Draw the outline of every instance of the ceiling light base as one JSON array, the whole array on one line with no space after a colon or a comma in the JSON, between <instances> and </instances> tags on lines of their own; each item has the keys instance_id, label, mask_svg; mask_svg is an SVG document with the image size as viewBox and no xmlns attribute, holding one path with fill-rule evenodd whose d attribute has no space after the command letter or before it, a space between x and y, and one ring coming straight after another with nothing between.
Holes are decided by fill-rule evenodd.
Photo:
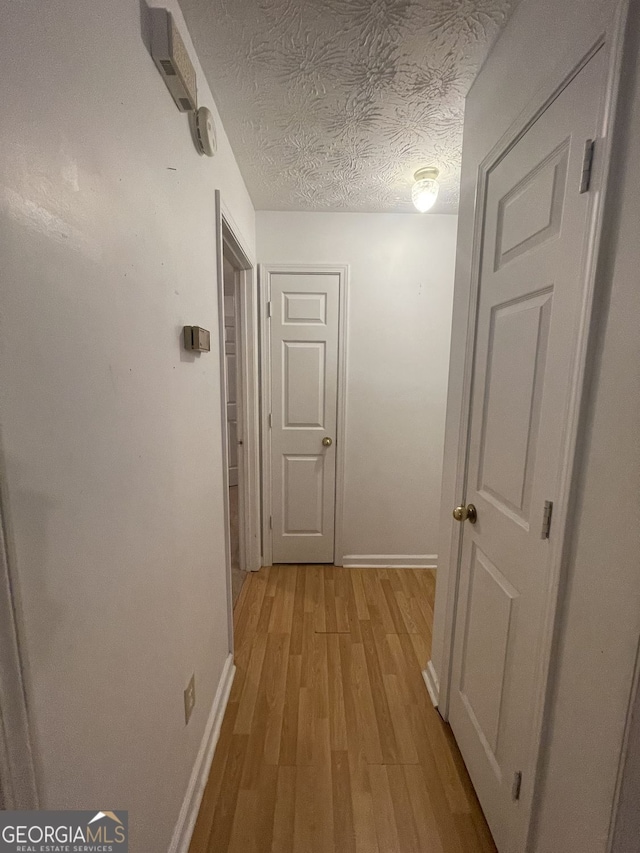
<instances>
[{"instance_id":1,"label":"ceiling light base","mask_svg":"<svg viewBox=\"0 0 640 853\"><path fill-rule=\"evenodd\" d=\"M439 175L439 169L435 167L425 167L416 171L414 175L414 181L427 180L436 180Z\"/></svg>"}]
</instances>

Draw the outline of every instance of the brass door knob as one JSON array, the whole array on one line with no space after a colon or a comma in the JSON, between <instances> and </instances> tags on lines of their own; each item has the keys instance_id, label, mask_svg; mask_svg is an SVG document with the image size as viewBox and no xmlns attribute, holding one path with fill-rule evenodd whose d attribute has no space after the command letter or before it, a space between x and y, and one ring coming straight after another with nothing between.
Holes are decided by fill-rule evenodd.
<instances>
[{"instance_id":1,"label":"brass door knob","mask_svg":"<svg viewBox=\"0 0 640 853\"><path fill-rule=\"evenodd\" d=\"M329 437L324 437L322 440L322 445L326 447L330 447L332 444L332 439Z\"/></svg>"},{"instance_id":2,"label":"brass door knob","mask_svg":"<svg viewBox=\"0 0 640 853\"><path fill-rule=\"evenodd\" d=\"M468 504L467 506L463 505L457 506L453 511L453 516L455 520L462 522L468 519L471 524L475 524L477 520L477 512L476 507L472 504Z\"/></svg>"}]
</instances>

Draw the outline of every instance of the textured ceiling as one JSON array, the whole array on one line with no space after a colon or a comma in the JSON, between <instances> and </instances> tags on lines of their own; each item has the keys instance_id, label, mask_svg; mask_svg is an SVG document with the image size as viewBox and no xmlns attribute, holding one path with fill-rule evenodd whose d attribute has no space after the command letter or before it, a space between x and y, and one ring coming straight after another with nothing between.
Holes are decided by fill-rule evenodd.
<instances>
[{"instance_id":1,"label":"textured ceiling","mask_svg":"<svg viewBox=\"0 0 640 853\"><path fill-rule=\"evenodd\" d=\"M441 193L434 212L457 211L464 97L495 35L517 0L181 0L182 9L256 209L412 212L410 197L413 171L433 164L441 170Z\"/></svg>"}]
</instances>

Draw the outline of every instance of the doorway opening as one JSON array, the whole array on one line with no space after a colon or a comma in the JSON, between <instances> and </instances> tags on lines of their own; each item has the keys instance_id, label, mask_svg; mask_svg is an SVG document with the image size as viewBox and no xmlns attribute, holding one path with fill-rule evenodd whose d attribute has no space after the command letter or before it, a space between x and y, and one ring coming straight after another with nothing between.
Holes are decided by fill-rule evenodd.
<instances>
[{"instance_id":1,"label":"doorway opening","mask_svg":"<svg viewBox=\"0 0 640 853\"><path fill-rule=\"evenodd\" d=\"M241 546L238 465L243 440L242 436L246 431L243 423L238 421L238 392L242 385L242 366L238 351L238 345L241 334L240 318L238 312L240 271L233 265L227 245L223 242L224 338L225 394L226 402L228 491L232 602L235 608L246 574L245 569L244 550Z\"/></svg>"},{"instance_id":2,"label":"doorway opening","mask_svg":"<svg viewBox=\"0 0 640 853\"><path fill-rule=\"evenodd\" d=\"M222 408L222 430L224 470L226 549L230 651L233 651L232 614L247 572L257 571L261 566L259 420L258 352L258 304L255 265L218 193L216 193L217 220L219 329Z\"/></svg>"}]
</instances>

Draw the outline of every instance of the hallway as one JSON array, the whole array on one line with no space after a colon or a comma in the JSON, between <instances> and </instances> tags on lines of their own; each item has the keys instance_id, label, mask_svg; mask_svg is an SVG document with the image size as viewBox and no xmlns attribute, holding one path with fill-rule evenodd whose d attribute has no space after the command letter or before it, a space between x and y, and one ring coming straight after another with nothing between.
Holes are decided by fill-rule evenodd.
<instances>
[{"instance_id":1,"label":"hallway","mask_svg":"<svg viewBox=\"0 0 640 853\"><path fill-rule=\"evenodd\" d=\"M430 570L392 569L345 569L329 566L280 565L248 576L235 611L236 676L189 853L398 853L494 853L495 848L451 733L432 706L420 672L429 658L435 578Z\"/></svg>"}]
</instances>

